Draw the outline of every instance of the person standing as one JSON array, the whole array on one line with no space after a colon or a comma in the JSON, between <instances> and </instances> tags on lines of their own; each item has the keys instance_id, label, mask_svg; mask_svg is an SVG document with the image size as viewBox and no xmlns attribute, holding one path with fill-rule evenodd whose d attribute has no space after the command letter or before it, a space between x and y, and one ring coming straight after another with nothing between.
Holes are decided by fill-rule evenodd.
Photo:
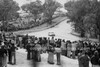
<instances>
[{"instance_id":1,"label":"person standing","mask_svg":"<svg viewBox=\"0 0 100 67\"><path fill-rule=\"evenodd\" d=\"M67 57L71 57L71 49L72 45L71 47L71 43L72 42L68 41L67 48Z\"/></svg>"},{"instance_id":2,"label":"person standing","mask_svg":"<svg viewBox=\"0 0 100 67\"><path fill-rule=\"evenodd\" d=\"M11 49L12 45L11 44L11 40L9 40L8 45L8 64L12 64L11 59Z\"/></svg>"},{"instance_id":3,"label":"person standing","mask_svg":"<svg viewBox=\"0 0 100 67\"><path fill-rule=\"evenodd\" d=\"M50 41L50 45L54 47L55 45L55 41L53 36L52 39Z\"/></svg>"},{"instance_id":4,"label":"person standing","mask_svg":"<svg viewBox=\"0 0 100 67\"><path fill-rule=\"evenodd\" d=\"M77 43L75 40L72 44L72 50L71 48L72 54L72 58L75 59L75 54Z\"/></svg>"},{"instance_id":5,"label":"person standing","mask_svg":"<svg viewBox=\"0 0 100 67\"><path fill-rule=\"evenodd\" d=\"M14 43L10 44L12 45L11 48L11 60L12 64L16 64L16 49L18 49Z\"/></svg>"},{"instance_id":6,"label":"person standing","mask_svg":"<svg viewBox=\"0 0 100 67\"><path fill-rule=\"evenodd\" d=\"M22 48L23 47L22 42L22 37L19 37L19 47Z\"/></svg>"},{"instance_id":7,"label":"person standing","mask_svg":"<svg viewBox=\"0 0 100 67\"><path fill-rule=\"evenodd\" d=\"M48 36L47 43L47 48L50 44L50 38Z\"/></svg>"},{"instance_id":8,"label":"person standing","mask_svg":"<svg viewBox=\"0 0 100 67\"><path fill-rule=\"evenodd\" d=\"M35 57L37 62L40 62L41 61L41 57L40 53L41 49L41 46L38 41L35 46L36 50L36 57Z\"/></svg>"},{"instance_id":9,"label":"person standing","mask_svg":"<svg viewBox=\"0 0 100 67\"><path fill-rule=\"evenodd\" d=\"M31 58L31 48L30 50L31 46L31 42L29 40L27 46L26 44L27 56L27 60L30 60Z\"/></svg>"},{"instance_id":10,"label":"person standing","mask_svg":"<svg viewBox=\"0 0 100 67\"><path fill-rule=\"evenodd\" d=\"M0 67L3 67L3 51L0 43Z\"/></svg>"},{"instance_id":11,"label":"person standing","mask_svg":"<svg viewBox=\"0 0 100 67\"><path fill-rule=\"evenodd\" d=\"M3 67L7 67L7 47L5 43L4 44L4 40L2 43L3 55Z\"/></svg>"},{"instance_id":12,"label":"person standing","mask_svg":"<svg viewBox=\"0 0 100 67\"><path fill-rule=\"evenodd\" d=\"M66 53L66 44L65 40L62 40L61 43L62 55L64 55L65 57Z\"/></svg>"},{"instance_id":13,"label":"person standing","mask_svg":"<svg viewBox=\"0 0 100 67\"><path fill-rule=\"evenodd\" d=\"M37 59L37 48L35 47L38 41L36 40L38 39L35 39L33 44L31 46L32 56L32 58L36 63Z\"/></svg>"},{"instance_id":14,"label":"person standing","mask_svg":"<svg viewBox=\"0 0 100 67\"><path fill-rule=\"evenodd\" d=\"M60 46L57 46L55 49L57 60L57 65L61 65L61 50Z\"/></svg>"},{"instance_id":15,"label":"person standing","mask_svg":"<svg viewBox=\"0 0 100 67\"><path fill-rule=\"evenodd\" d=\"M47 39L48 38L44 37L44 46L43 50L44 48L44 53L46 53L47 45Z\"/></svg>"},{"instance_id":16,"label":"person standing","mask_svg":"<svg viewBox=\"0 0 100 67\"><path fill-rule=\"evenodd\" d=\"M80 57L81 57L83 53L81 52L79 52L78 55L78 61L79 67L82 67L82 62L81 64Z\"/></svg>"},{"instance_id":17,"label":"person standing","mask_svg":"<svg viewBox=\"0 0 100 67\"><path fill-rule=\"evenodd\" d=\"M48 63L50 64L54 64L54 47L50 45L49 46L49 47L47 51L48 51Z\"/></svg>"},{"instance_id":18,"label":"person standing","mask_svg":"<svg viewBox=\"0 0 100 67\"><path fill-rule=\"evenodd\" d=\"M3 45L1 40L0 45L0 67L7 67L7 60L6 62L7 50L5 48L4 43Z\"/></svg>"},{"instance_id":19,"label":"person standing","mask_svg":"<svg viewBox=\"0 0 100 67\"><path fill-rule=\"evenodd\" d=\"M87 52L83 52L83 53L79 58L79 63L81 64L80 67L89 67L89 55L88 57Z\"/></svg>"},{"instance_id":20,"label":"person standing","mask_svg":"<svg viewBox=\"0 0 100 67\"><path fill-rule=\"evenodd\" d=\"M35 45L37 44L33 43L30 45L30 50L32 54L31 58L34 59L35 59Z\"/></svg>"},{"instance_id":21,"label":"person standing","mask_svg":"<svg viewBox=\"0 0 100 67\"><path fill-rule=\"evenodd\" d=\"M99 64L99 55L98 51L95 51L93 56L91 58L92 67L100 67Z\"/></svg>"},{"instance_id":22,"label":"person standing","mask_svg":"<svg viewBox=\"0 0 100 67\"><path fill-rule=\"evenodd\" d=\"M22 41L24 49L26 45L27 45L28 41L28 35L24 35L26 36L23 36Z\"/></svg>"}]
</instances>

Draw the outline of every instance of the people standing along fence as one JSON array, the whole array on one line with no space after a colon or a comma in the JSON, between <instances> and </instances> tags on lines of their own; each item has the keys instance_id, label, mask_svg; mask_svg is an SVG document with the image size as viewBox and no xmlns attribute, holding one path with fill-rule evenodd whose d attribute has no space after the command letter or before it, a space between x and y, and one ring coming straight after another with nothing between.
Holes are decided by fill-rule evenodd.
<instances>
[{"instance_id":1,"label":"people standing along fence","mask_svg":"<svg viewBox=\"0 0 100 67\"><path fill-rule=\"evenodd\" d=\"M88 41L90 42L81 41L77 41L71 42L69 41L71 40L67 41L60 39L54 39L54 37L50 38L52 39L48 38L48 39L44 37L40 37L40 38L33 36L35 37L31 36L25 36L25 38L21 39L19 42L20 42L20 46L18 47L25 48L27 51L27 59L29 60L33 59L35 61L40 62L42 60L41 55L41 53L45 53L47 49L48 54L48 58L47 59L49 64L53 64L55 63L54 60L54 54L56 54L57 61L57 65L61 65L61 54L70 58L71 58L71 51L72 53L72 57L74 58L76 54L77 52L77 54L81 52L86 51L89 53L85 54L84 53L78 57L79 65L79 67L85 67L87 64L87 67L88 67L89 63L88 64L89 60L89 59L87 55L89 55L89 56L91 59L92 60L94 54L93 53L97 50L99 53L100 51L100 43L95 43ZM7 51L8 53L8 63L11 64L16 64L16 50L15 52L16 47L14 46L17 44L13 42L16 40L10 37L6 38L5 36L5 39L3 39L0 44L0 66L7 66ZM96 65L93 63L92 62L93 67L95 67L100 66L100 65ZM100 62L100 53L98 58L99 60ZM24 35L22 36L23 38L24 36ZM24 46L22 45L23 43L24 45ZM99 61L98 63L100 64ZM16 38L18 38L17 36ZM18 45L18 41L17 43ZM7 39L9 40L6 40ZM3 41L4 40L6 41Z\"/></svg>"}]
</instances>

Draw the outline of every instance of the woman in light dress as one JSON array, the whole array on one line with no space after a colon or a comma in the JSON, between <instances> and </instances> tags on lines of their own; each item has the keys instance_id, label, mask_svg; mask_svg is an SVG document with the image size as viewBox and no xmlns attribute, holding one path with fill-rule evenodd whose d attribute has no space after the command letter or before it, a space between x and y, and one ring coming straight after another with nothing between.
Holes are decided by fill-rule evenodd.
<instances>
[{"instance_id":1,"label":"woman in light dress","mask_svg":"<svg viewBox=\"0 0 100 67\"><path fill-rule=\"evenodd\" d=\"M65 40L63 40L61 41L61 45L62 55L64 55L65 57L66 53L66 44Z\"/></svg>"},{"instance_id":2,"label":"woman in light dress","mask_svg":"<svg viewBox=\"0 0 100 67\"><path fill-rule=\"evenodd\" d=\"M61 65L61 54L62 50L61 50L60 46L57 46L55 49L57 60L57 65Z\"/></svg>"},{"instance_id":3,"label":"woman in light dress","mask_svg":"<svg viewBox=\"0 0 100 67\"><path fill-rule=\"evenodd\" d=\"M48 63L50 64L54 64L54 47L50 45L48 49Z\"/></svg>"},{"instance_id":4,"label":"woman in light dress","mask_svg":"<svg viewBox=\"0 0 100 67\"><path fill-rule=\"evenodd\" d=\"M42 51L41 46L38 41L35 46L36 50L36 59L39 63L41 60L41 49Z\"/></svg>"},{"instance_id":5,"label":"woman in light dress","mask_svg":"<svg viewBox=\"0 0 100 67\"><path fill-rule=\"evenodd\" d=\"M71 57L71 46L72 48L71 42L68 42L67 47L67 57Z\"/></svg>"}]
</instances>

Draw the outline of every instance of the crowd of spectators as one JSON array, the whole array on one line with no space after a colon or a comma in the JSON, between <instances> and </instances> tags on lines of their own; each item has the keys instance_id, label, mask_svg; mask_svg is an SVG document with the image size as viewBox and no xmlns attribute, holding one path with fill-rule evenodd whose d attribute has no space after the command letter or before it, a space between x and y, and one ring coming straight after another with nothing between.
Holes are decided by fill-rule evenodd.
<instances>
[{"instance_id":1,"label":"crowd of spectators","mask_svg":"<svg viewBox=\"0 0 100 67\"><path fill-rule=\"evenodd\" d=\"M42 59L41 56L42 53L48 53L48 60L47 62L51 64L52 64L56 63L54 61L54 56L56 53L57 61L57 65L61 65L61 63L60 59L61 55L62 55L66 57L74 59L78 59L79 63L79 67L89 67L89 61L91 61L93 67L95 67L99 66L100 62L100 44L99 42L87 41L81 41L83 40L75 41L71 42L70 40L61 39L59 38L57 39L53 37L39 37L24 35L15 35L12 33L8 36L7 37L4 33L2 34L1 32L0 37L0 67L4 67L4 66L6 67L8 62L8 64L16 64L16 49L20 48L20 49L22 48L27 50L27 60L31 60L32 59L37 62L41 62ZM7 62L7 58L8 56L8 60Z\"/></svg>"}]
</instances>

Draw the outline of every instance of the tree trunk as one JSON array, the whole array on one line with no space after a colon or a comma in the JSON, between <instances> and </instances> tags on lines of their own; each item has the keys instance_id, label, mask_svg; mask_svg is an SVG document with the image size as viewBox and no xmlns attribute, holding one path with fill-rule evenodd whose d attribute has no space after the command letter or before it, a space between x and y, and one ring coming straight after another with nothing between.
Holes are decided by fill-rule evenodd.
<instances>
[{"instance_id":1,"label":"tree trunk","mask_svg":"<svg viewBox=\"0 0 100 67\"><path fill-rule=\"evenodd\" d=\"M99 35L99 43L100 41L100 33Z\"/></svg>"},{"instance_id":2,"label":"tree trunk","mask_svg":"<svg viewBox=\"0 0 100 67\"><path fill-rule=\"evenodd\" d=\"M35 24L37 19L33 19L35 20Z\"/></svg>"},{"instance_id":3,"label":"tree trunk","mask_svg":"<svg viewBox=\"0 0 100 67\"><path fill-rule=\"evenodd\" d=\"M83 30L81 30L80 35L80 37L85 37L85 31Z\"/></svg>"},{"instance_id":4,"label":"tree trunk","mask_svg":"<svg viewBox=\"0 0 100 67\"><path fill-rule=\"evenodd\" d=\"M2 21L2 26L1 30L4 31L6 31L7 26L7 22L6 21Z\"/></svg>"},{"instance_id":5,"label":"tree trunk","mask_svg":"<svg viewBox=\"0 0 100 67\"><path fill-rule=\"evenodd\" d=\"M97 34L98 34L96 29L94 34L95 38L98 38Z\"/></svg>"},{"instance_id":6,"label":"tree trunk","mask_svg":"<svg viewBox=\"0 0 100 67\"><path fill-rule=\"evenodd\" d=\"M100 34L99 35L98 33L97 38L100 43Z\"/></svg>"},{"instance_id":7,"label":"tree trunk","mask_svg":"<svg viewBox=\"0 0 100 67\"><path fill-rule=\"evenodd\" d=\"M98 31L98 39L100 43L100 31Z\"/></svg>"},{"instance_id":8,"label":"tree trunk","mask_svg":"<svg viewBox=\"0 0 100 67\"><path fill-rule=\"evenodd\" d=\"M49 24L52 24L52 16L50 16L49 19Z\"/></svg>"}]
</instances>

